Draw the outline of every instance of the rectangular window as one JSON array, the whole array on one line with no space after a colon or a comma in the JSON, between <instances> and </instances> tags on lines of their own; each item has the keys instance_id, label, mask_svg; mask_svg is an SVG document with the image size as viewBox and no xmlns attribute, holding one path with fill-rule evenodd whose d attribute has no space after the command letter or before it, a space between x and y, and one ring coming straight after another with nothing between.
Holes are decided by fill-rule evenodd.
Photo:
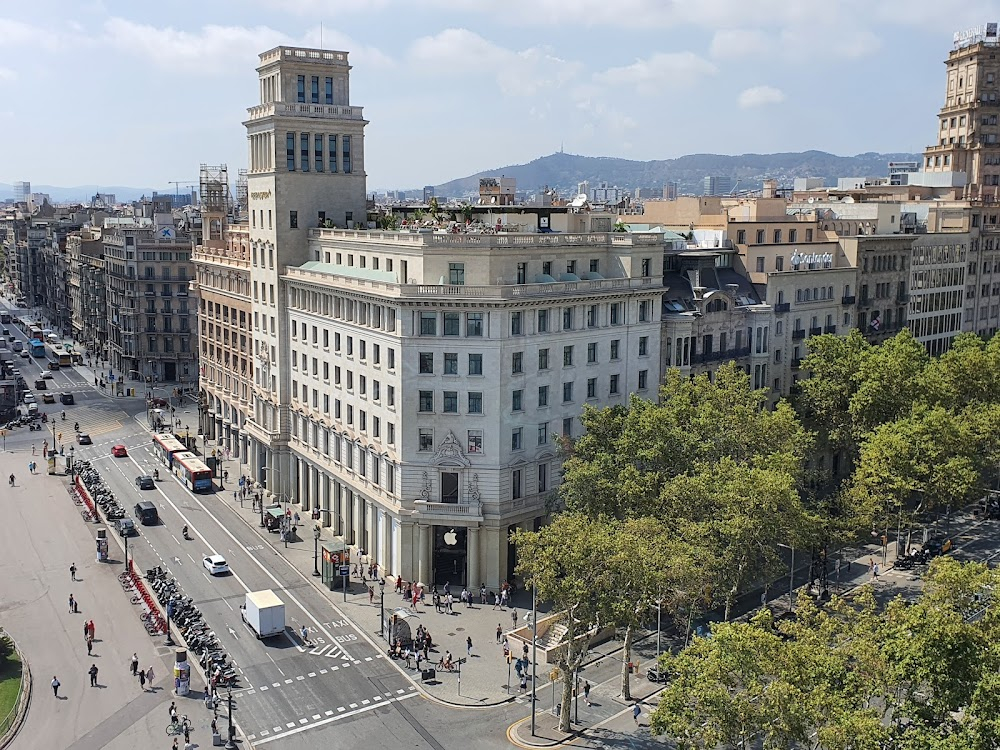
<instances>
[{"instance_id":1,"label":"rectangular window","mask_svg":"<svg viewBox=\"0 0 1000 750\"><path fill-rule=\"evenodd\" d=\"M301 103L305 103L306 99L305 82L305 76L300 74L297 78L297 102Z\"/></svg>"},{"instance_id":2,"label":"rectangular window","mask_svg":"<svg viewBox=\"0 0 1000 750\"><path fill-rule=\"evenodd\" d=\"M443 373L446 375L458 375L458 353L444 353L444 368Z\"/></svg>"},{"instance_id":3,"label":"rectangular window","mask_svg":"<svg viewBox=\"0 0 1000 750\"><path fill-rule=\"evenodd\" d=\"M466 335L469 337L483 337L483 313L467 313L467 328Z\"/></svg>"},{"instance_id":4,"label":"rectangular window","mask_svg":"<svg viewBox=\"0 0 1000 750\"><path fill-rule=\"evenodd\" d=\"M330 77L325 77L325 104L329 105L333 105L333 79Z\"/></svg>"},{"instance_id":5,"label":"rectangular window","mask_svg":"<svg viewBox=\"0 0 1000 750\"><path fill-rule=\"evenodd\" d=\"M512 391L512 411L517 412L523 411L523 390L519 389Z\"/></svg>"},{"instance_id":6,"label":"rectangular window","mask_svg":"<svg viewBox=\"0 0 1000 750\"><path fill-rule=\"evenodd\" d=\"M520 451L523 447L523 427L512 428L511 435L511 451Z\"/></svg>"},{"instance_id":7,"label":"rectangular window","mask_svg":"<svg viewBox=\"0 0 1000 750\"><path fill-rule=\"evenodd\" d=\"M471 414L479 414L483 413L483 401L481 392L468 392L468 412Z\"/></svg>"},{"instance_id":8,"label":"rectangular window","mask_svg":"<svg viewBox=\"0 0 1000 750\"><path fill-rule=\"evenodd\" d=\"M320 172L324 171L324 135L315 135L314 140L314 166L316 171Z\"/></svg>"},{"instance_id":9,"label":"rectangular window","mask_svg":"<svg viewBox=\"0 0 1000 750\"><path fill-rule=\"evenodd\" d=\"M589 342L587 349L587 362L592 364L597 362L598 343L594 342Z\"/></svg>"},{"instance_id":10,"label":"rectangular window","mask_svg":"<svg viewBox=\"0 0 1000 750\"><path fill-rule=\"evenodd\" d=\"M612 340L610 346L610 360L615 361L619 359L619 350L620 340Z\"/></svg>"},{"instance_id":11,"label":"rectangular window","mask_svg":"<svg viewBox=\"0 0 1000 750\"><path fill-rule=\"evenodd\" d=\"M298 222L297 211L291 210L289 213L289 229L298 229Z\"/></svg>"},{"instance_id":12,"label":"rectangular window","mask_svg":"<svg viewBox=\"0 0 1000 750\"><path fill-rule=\"evenodd\" d=\"M512 354L511 369L512 374L519 374L523 373L523 352L516 352Z\"/></svg>"},{"instance_id":13,"label":"rectangular window","mask_svg":"<svg viewBox=\"0 0 1000 750\"><path fill-rule=\"evenodd\" d=\"M527 268L527 264L524 262L520 262L517 264L516 279L516 283L520 285L526 283Z\"/></svg>"},{"instance_id":14,"label":"rectangular window","mask_svg":"<svg viewBox=\"0 0 1000 750\"><path fill-rule=\"evenodd\" d=\"M300 170L304 172L309 171L310 134L306 133L300 133Z\"/></svg>"},{"instance_id":15,"label":"rectangular window","mask_svg":"<svg viewBox=\"0 0 1000 750\"><path fill-rule=\"evenodd\" d=\"M286 134L286 167L288 171L295 171L295 134L290 132Z\"/></svg>"},{"instance_id":16,"label":"rectangular window","mask_svg":"<svg viewBox=\"0 0 1000 750\"><path fill-rule=\"evenodd\" d=\"M311 103L319 103L319 98L320 94L319 87L319 76L311 76Z\"/></svg>"},{"instance_id":17,"label":"rectangular window","mask_svg":"<svg viewBox=\"0 0 1000 750\"><path fill-rule=\"evenodd\" d=\"M562 424L562 432L563 436L568 437L572 436L573 417L568 417L563 419Z\"/></svg>"},{"instance_id":18,"label":"rectangular window","mask_svg":"<svg viewBox=\"0 0 1000 750\"><path fill-rule=\"evenodd\" d=\"M428 452L433 450L433 430L429 428L419 428L418 435L418 451L423 452ZM390 428L390 434L392 431L391 426Z\"/></svg>"},{"instance_id":19,"label":"rectangular window","mask_svg":"<svg viewBox=\"0 0 1000 750\"><path fill-rule=\"evenodd\" d=\"M433 412L433 391L423 390L419 391L418 406L418 411L424 413Z\"/></svg>"},{"instance_id":20,"label":"rectangular window","mask_svg":"<svg viewBox=\"0 0 1000 750\"><path fill-rule=\"evenodd\" d=\"M547 370L549 367L549 349L545 348L538 351L538 370Z\"/></svg>"},{"instance_id":21,"label":"rectangular window","mask_svg":"<svg viewBox=\"0 0 1000 750\"><path fill-rule=\"evenodd\" d=\"M621 325L623 321L623 303L612 303L610 307L611 309L611 325Z\"/></svg>"},{"instance_id":22,"label":"rectangular window","mask_svg":"<svg viewBox=\"0 0 1000 750\"><path fill-rule=\"evenodd\" d=\"M573 401L573 382L567 382L563 384L563 401L564 403Z\"/></svg>"},{"instance_id":23,"label":"rectangular window","mask_svg":"<svg viewBox=\"0 0 1000 750\"><path fill-rule=\"evenodd\" d=\"M351 137L348 134L341 137L342 156L343 172L346 174L352 172Z\"/></svg>"},{"instance_id":24,"label":"rectangular window","mask_svg":"<svg viewBox=\"0 0 1000 750\"><path fill-rule=\"evenodd\" d=\"M639 355L644 356L648 355L648 336L643 336L639 338Z\"/></svg>"},{"instance_id":25,"label":"rectangular window","mask_svg":"<svg viewBox=\"0 0 1000 750\"><path fill-rule=\"evenodd\" d=\"M482 358L482 354L469 354L468 363L468 375L483 375Z\"/></svg>"},{"instance_id":26,"label":"rectangular window","mask_svg":"<svg viewBox=\"0 0 1000 750\"><path fill-rule=\"evenodd\" d=\"M465 263L449 263L449 284L454 285L464 285L465 281Z\"/></svg>"},{"instance_id":27,"label":"rectangular window","mask_svg":"<svg viewBox=\"0 0 1000 750\"><path fill-rule=\"evenodd\" d=\"M458 391L444 391L443 396L443 413L458 413Z\"/></svg>"},{"instance_id":28,"label":"rectangular window","mask_svg":"<svg viewBox=\"0 0 1000 750\"><path fill-rule=\"evenodd\" d=\"M609 387L609 393L612 395L617 395L619 392L619 374L614 374L610 376Z\"/></svg>"},{"instance_id":29,"label":"rectangular window","mask_svg":"<svg viewBox=\"0 0 1000 750\"><path fill-rule=\"evenodd\" d=\"M467 441L468 447L467 452L471 454L482 454L483 450L483 430L467 430Z\"/></svg>"},{"instance_id":30,"label":"rectangular window","mask_svg":"<svg viewBox=\"0 0 1000 750\"><path fill-rule=\"evenodd\" d=\"M429 312L420 312L420 336L437 336L437 313Z\"/></svg>"},{"instance_id":31,"label":"rectangular window","mask_svg":"<svg viewBox=\"0 0 1000 750\"><path fill-rule=\"evenodd\" d=\"M546 384L546 386L538 386L538 407L548 407L548 398L549 388Z\"/></svg>"},{"instance_id":32,"label":"rectangular window","mask_svg":"<svg viewBox=\"0 0 1000 750\"><path fill-rule=\"evenodd\" d=\"M394 396L395 394L395 387L392 385L387 385L387 403L390 407L394 406L395 400Z\"/></svg>"},{"instance_id":33,"label":"rectangular window","mask_svg":"<svg viewBox=\"0 0 1000 750\"><path fill-rule=\"evenodd\" d=\"M337 172L337 135L330 135L328 138L328 158L327 162L329 166L329 171L334 173Z\"/></svg>"},{"instance_id":34,"label":"rectangular window","mask_svg":"<svg viewBox=\"0 0 1000 750\"><path fill-rule=\"evenodd\" d=\"M387 436L386 440L387 444L391 445L395 445L395 427L394 423L389 422L391 423L387 423Z\"/></svg>"},{"instance_id":35,"label":"rectangular window","mask_svg":"<svg viewBox=\"0 0 1000 750\"><path fill-rule=\"evenodd\" d=\"M523 313L519 311L511 312L511 329L510 331L512 336L521 335L523 331Z\"/></svg>"},{"instance_id":36,"label":"rectangular window","mask_svg":"<svg viewBox=\"0 0 1000 750\"><path fill-rule=\"evenodd\" d=\"M755 267L757 273L763 273L764 271L765 257L757 257Z\"/></svg>"},{"instance_id":37,"label":"rectangular window","mask_svg":"<svg viewBox=\"0 0 1000 750\"><path fill-rule=\"evenodd\" d=\"M548 309L538 310L537 317L537 329L540 334L548 331Z\"/></svg>"},{"instance_id":38,"label":"rectangular window","mask_svg":"<svg viewBox=\"0 0 1000 750\"><path fill-rule=\"evenodd\" d=\"M434 357L433 353L425 352L421 352L419 355L419 374L433 374L434 370Z\"/></svg>"},{"instance_id":39,"label":"rectangular window","mask_svg":"<svg viewBox=\"0 0 1000 750\"><path fill-rule=\"evenodd\" d=\"M596 378L589 378L587 381L587 398L590 399L596 398Z\"/></svg>"},{"instance_id":40,"label":"rectangular window","mask_svg":"<svg viewBox=\"0 0 1000 750\"><path fill-rule=\"evenodd\" d=\"M598 324L598 305L589 305L587 311L587 328L595 328Z\"/></svg>"},{"instance_id":41,"label":"rectangular window","mask_svg":"<svg viewBox=\"0 0 1000 750\"><path fill-rule=\"evenodd\" d=\"M641 260L641 277L649 277L650 275L651 261L648 257Z\"/></svg>"},{"instance_id":42,"label":"rectangular window","mask_svg":"<svg viewBox=\"0 0 1000 750\"><path fill-rule=\"evenodd\" d=\"M573 330L573 320L574 316L573 314L574 308L572 307L563 307L563 330Z\"/></svg>"},{"instance_id":43,"label":"rectangular window","mask_svg":"<svg viewBox=\"0 0 1000 750\"><path fill-rule=\"evenodd\" d=\"M647 388L648 370L640 370L638 378L638 389L643 390Z\"/></svg>"},{"instance_id":44,"label":"rectangular window","mask_svg":"<svg viewBox=\"0 0 1000 750\"><path fill-rule=\"evenodd\" d=\"M537 489L538 493L547 492L548 469L548 465L543 463L538 465L537 470Z\"/></svg>"},{"instance_id":45,"label":"rectangular window","mask_svg":"<svg viewBox=\"0 0 1000 750\"><path fill-rule=\"evenodd\" d=\"M548 422L538 424L537 435L537 445L541 446L548 444Z\"/></svg>"},{"instance_id":46,"label":"rectangular window","mask_svg":"<svg viewBox=\"0 0 1000 750\"><path fill-rule=\"evenodd\" d=\"M514 500L520 499L523 495L522 471L519 469L511 471L511 498Z\"/></svg>"},{"instance_id":47,"label":"rectangular window","mask_svg":"<svg viewBox=\"0 0 1000 750\"><path fill-rule=\"evenodd\" d=\"M574 347L571 345L567 345L569 346L564 346L563 357L563 366L568 367L573 365L573 351Z\"/></svg>"}]
</instances>

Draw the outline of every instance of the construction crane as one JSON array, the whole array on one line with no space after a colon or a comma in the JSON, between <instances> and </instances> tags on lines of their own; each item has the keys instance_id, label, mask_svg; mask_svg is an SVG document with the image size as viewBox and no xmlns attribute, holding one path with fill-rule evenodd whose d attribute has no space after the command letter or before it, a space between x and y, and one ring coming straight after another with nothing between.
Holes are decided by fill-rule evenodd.
<instances>
[{"instance_id":1,"label":"construction crane","mask_svg":"<svg viewBox=\"0 0 1000 750\"><path fill-rule=\"evenodd\" d=\"M175 185L175 201L179 201L179 187L182 183L187 187L193 187L199 183L192 181L167 181L167 183Z\"/></svg>"}]
</instances>

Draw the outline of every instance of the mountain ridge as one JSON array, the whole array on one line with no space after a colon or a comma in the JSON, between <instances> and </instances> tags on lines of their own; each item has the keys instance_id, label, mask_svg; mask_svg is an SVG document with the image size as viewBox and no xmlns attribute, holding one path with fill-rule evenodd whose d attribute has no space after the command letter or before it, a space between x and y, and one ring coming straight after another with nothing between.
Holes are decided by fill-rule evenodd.
<instances>
[{"instance_id":1,"label":"mountain ridge","mask_svg":"<svg viewBox=\"0 0 1000 750\"><path fill-rule=\"evenodd\" d=\"M672 159L640 161L606 156L588 156L558 152L540 157L524 164L509 165L450 180L434 187L436 194L454 197L477 193L480 177L514 177L519 191L532 191L547 186L563 193L575 192L578 183L587 180L593 188L601 181L630 191L636 188L661 189L666 182L677 182L680 194L701 194L702 178L711 175L740 181L740 189L758 189L763 179L772 177L788 187L794 177L821 177L827 185L836 184L837 177L885 176L889 161L921 161L921 154L867 152L850 156L841 156L817 150L799 152L753 153L734 155L702 153L685 155Z\"/></svg>"}]
</instances>

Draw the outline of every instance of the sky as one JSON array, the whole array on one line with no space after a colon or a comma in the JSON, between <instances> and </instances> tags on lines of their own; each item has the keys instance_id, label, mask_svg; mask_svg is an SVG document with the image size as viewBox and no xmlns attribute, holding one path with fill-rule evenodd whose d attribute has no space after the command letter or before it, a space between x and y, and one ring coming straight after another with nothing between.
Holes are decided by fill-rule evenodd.
<instances>
[{"instance_id":1,"label":"sky","mask_svg":"<svg viewBox=\"0 0 1000 750\"><path fill-rule=\"evenodd\" d=\"M317 47L322 47L351 53L351 105L362 106L367 120L365 147L369 191L436 184L487 169L520 163L558 151L645 160L690 154L822 150L844 155L868 151L917 152L934 139L953 32L1000 19L1000 0L967 0L959 5L932 0L505 0L175 0L160 3L111 0L3 0L0 9L0 181L69 186L87 184L165 187L173 180L197 182L199 163L228 164L231 176L246 165L245 114L258 99L257 54L281 44Z\"/></svg>"}]
</instances>

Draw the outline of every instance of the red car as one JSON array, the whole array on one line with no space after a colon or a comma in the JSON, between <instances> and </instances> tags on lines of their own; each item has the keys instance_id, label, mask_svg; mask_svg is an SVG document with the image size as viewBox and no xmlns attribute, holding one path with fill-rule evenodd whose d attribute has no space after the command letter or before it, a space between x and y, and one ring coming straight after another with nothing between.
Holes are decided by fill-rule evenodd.
<instances>
[{"instance_id":1,"label":"red car","mask_svg":"<svg viewBox=\"0 0 1000 750\"><path fill-rule=\"evenodd\" d=\"M112 446L112 455L115 457L124 457L128 456L126 446L119 444Z\"/></svg>"}]
</instances>

